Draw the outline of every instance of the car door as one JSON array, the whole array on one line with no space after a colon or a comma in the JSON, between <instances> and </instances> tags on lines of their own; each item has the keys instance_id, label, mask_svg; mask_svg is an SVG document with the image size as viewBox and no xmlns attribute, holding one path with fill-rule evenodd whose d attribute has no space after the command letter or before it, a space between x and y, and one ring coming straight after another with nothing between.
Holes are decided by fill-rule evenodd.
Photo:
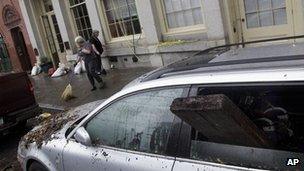
<instances>
[{"instance_id":1,"label":"car door","mask_svg":"<svg viewBox=\"0 0 304 171\"><path fill-rule=\"evenodd\" d=\"M92 141L93 146L86 146L79 143L72 139L66 144L63 154L63 163L65 170L124 170L128 171L135 170L171 170L174 162L174 154L177 144L177 138L181 120L176 117L170 111L170 105L174 99L187 95L187 88L180 87L170 88L151 90L128 95L115 101L103 109L87 121L83 126L89 134Z\"/></svg>"},{"instance_id":2,"label":"car door","mask_svg":"<svg viewBox=\"0 0 304 171\"><path fill-rule=\"evenodd\" d=\"M192 86L189 96L181 101L188 102L187 105L173 102L171 111L182 119L182 126L180 138L179 149L173 171L194 170L252 170L256 169L277 170L302 170L304 157L303 140L303 129L304 115L303 102L304 98L303 84L296 85L283 82L285 83L241 84L217 85L209 86Z\"/></svg>"}]
</instances>

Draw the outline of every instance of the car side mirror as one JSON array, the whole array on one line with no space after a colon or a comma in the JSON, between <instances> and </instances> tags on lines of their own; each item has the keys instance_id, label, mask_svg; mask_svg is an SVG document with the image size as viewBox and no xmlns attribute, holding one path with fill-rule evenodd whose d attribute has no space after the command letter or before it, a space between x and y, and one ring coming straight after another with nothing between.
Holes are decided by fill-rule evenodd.
<instances>
[{"instance_id":1,"label":"car side mirror","mask_svg":"<svg viewBox=\"0 0 304 171\"><path fill-rule=\"evenodd\" d=\"M92 142L91 144L91 139L88 133L85 129L84 127L81 127L77 129L74 135L74 137L76 140L78 142L86 146L91 146Z\"/></svg>"}]
</instances>

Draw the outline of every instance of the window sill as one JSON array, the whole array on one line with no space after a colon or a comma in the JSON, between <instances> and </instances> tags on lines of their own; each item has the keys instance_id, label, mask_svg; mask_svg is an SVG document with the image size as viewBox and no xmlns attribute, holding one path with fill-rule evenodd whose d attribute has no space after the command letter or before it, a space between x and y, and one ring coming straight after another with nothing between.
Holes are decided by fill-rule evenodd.
<instances>
[{"instance_id":1,"label":"window sill","mask_svg":"<svg viewBox=\"0 0 304 171\"><path fill-rule=\"evenodd\" d=\"M125 36L116 38L112 38L109 42L108 40L108 44L110 44L122 42L133 40L133 35L128 35L130 36ZM139 34L134 35L134 39L137 41L139 38L143 38L143 34L142 36L143 33Z\"/></svg>"},{"instance_id":2,"label":"window sill","mask_svg":"<svg viewBox=\"0 0 304 171\"><path fill-rule=\"evenodd\" d=\"M207 28L203 25L198 25L198 26L182 27L183 28L172 29L168 29L168 31L162 34L165 36L176 35L192 34L195 33L205 33L207 32Z\"/></svg>"}]
</instances>

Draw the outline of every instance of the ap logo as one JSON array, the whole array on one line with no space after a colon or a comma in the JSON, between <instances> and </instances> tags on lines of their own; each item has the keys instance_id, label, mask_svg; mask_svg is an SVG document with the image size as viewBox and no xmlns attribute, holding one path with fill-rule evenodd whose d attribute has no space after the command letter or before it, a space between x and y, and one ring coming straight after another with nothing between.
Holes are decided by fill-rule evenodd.
<instances>
[{"instance_id":1,"label":"ap logo","mask_svg":"<svg viewBox=\"0 0 304 171\"><path fill-rule=\"evenodd\" d=\"M287 159L287 161L286 165L289 166L297 166L298 163L299 165L300 160L296 158L292 158L294 159Z\"/></svg>"}]
</instances>

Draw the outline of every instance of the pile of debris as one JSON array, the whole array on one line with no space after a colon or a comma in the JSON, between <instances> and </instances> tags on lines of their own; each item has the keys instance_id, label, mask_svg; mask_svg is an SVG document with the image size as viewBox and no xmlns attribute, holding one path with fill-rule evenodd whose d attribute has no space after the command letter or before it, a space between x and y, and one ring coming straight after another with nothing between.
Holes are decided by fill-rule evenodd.
<instances>
[{"instance_id":1,"label":"pile of debris","mask_svg":"<svg viewBox=\"0 0 304 171\"><path fill-rule=\"evenodd\" d=\"M61 129L64 125L70 121L74 120L76 116L74 115L63 116L67 114L65 113L58 113L60 114L53 115L47 114L43 114L38 117L38 119L42 119L43 120L40 124L39 128L33 130L24 136L21 141L23 141L25 143L25 147L28 148L28 145L35 142L36 143L38 148L40 148L44 141L46 143L54 138L52 135L57 131Z\"/></svg>"}]
</instances>

